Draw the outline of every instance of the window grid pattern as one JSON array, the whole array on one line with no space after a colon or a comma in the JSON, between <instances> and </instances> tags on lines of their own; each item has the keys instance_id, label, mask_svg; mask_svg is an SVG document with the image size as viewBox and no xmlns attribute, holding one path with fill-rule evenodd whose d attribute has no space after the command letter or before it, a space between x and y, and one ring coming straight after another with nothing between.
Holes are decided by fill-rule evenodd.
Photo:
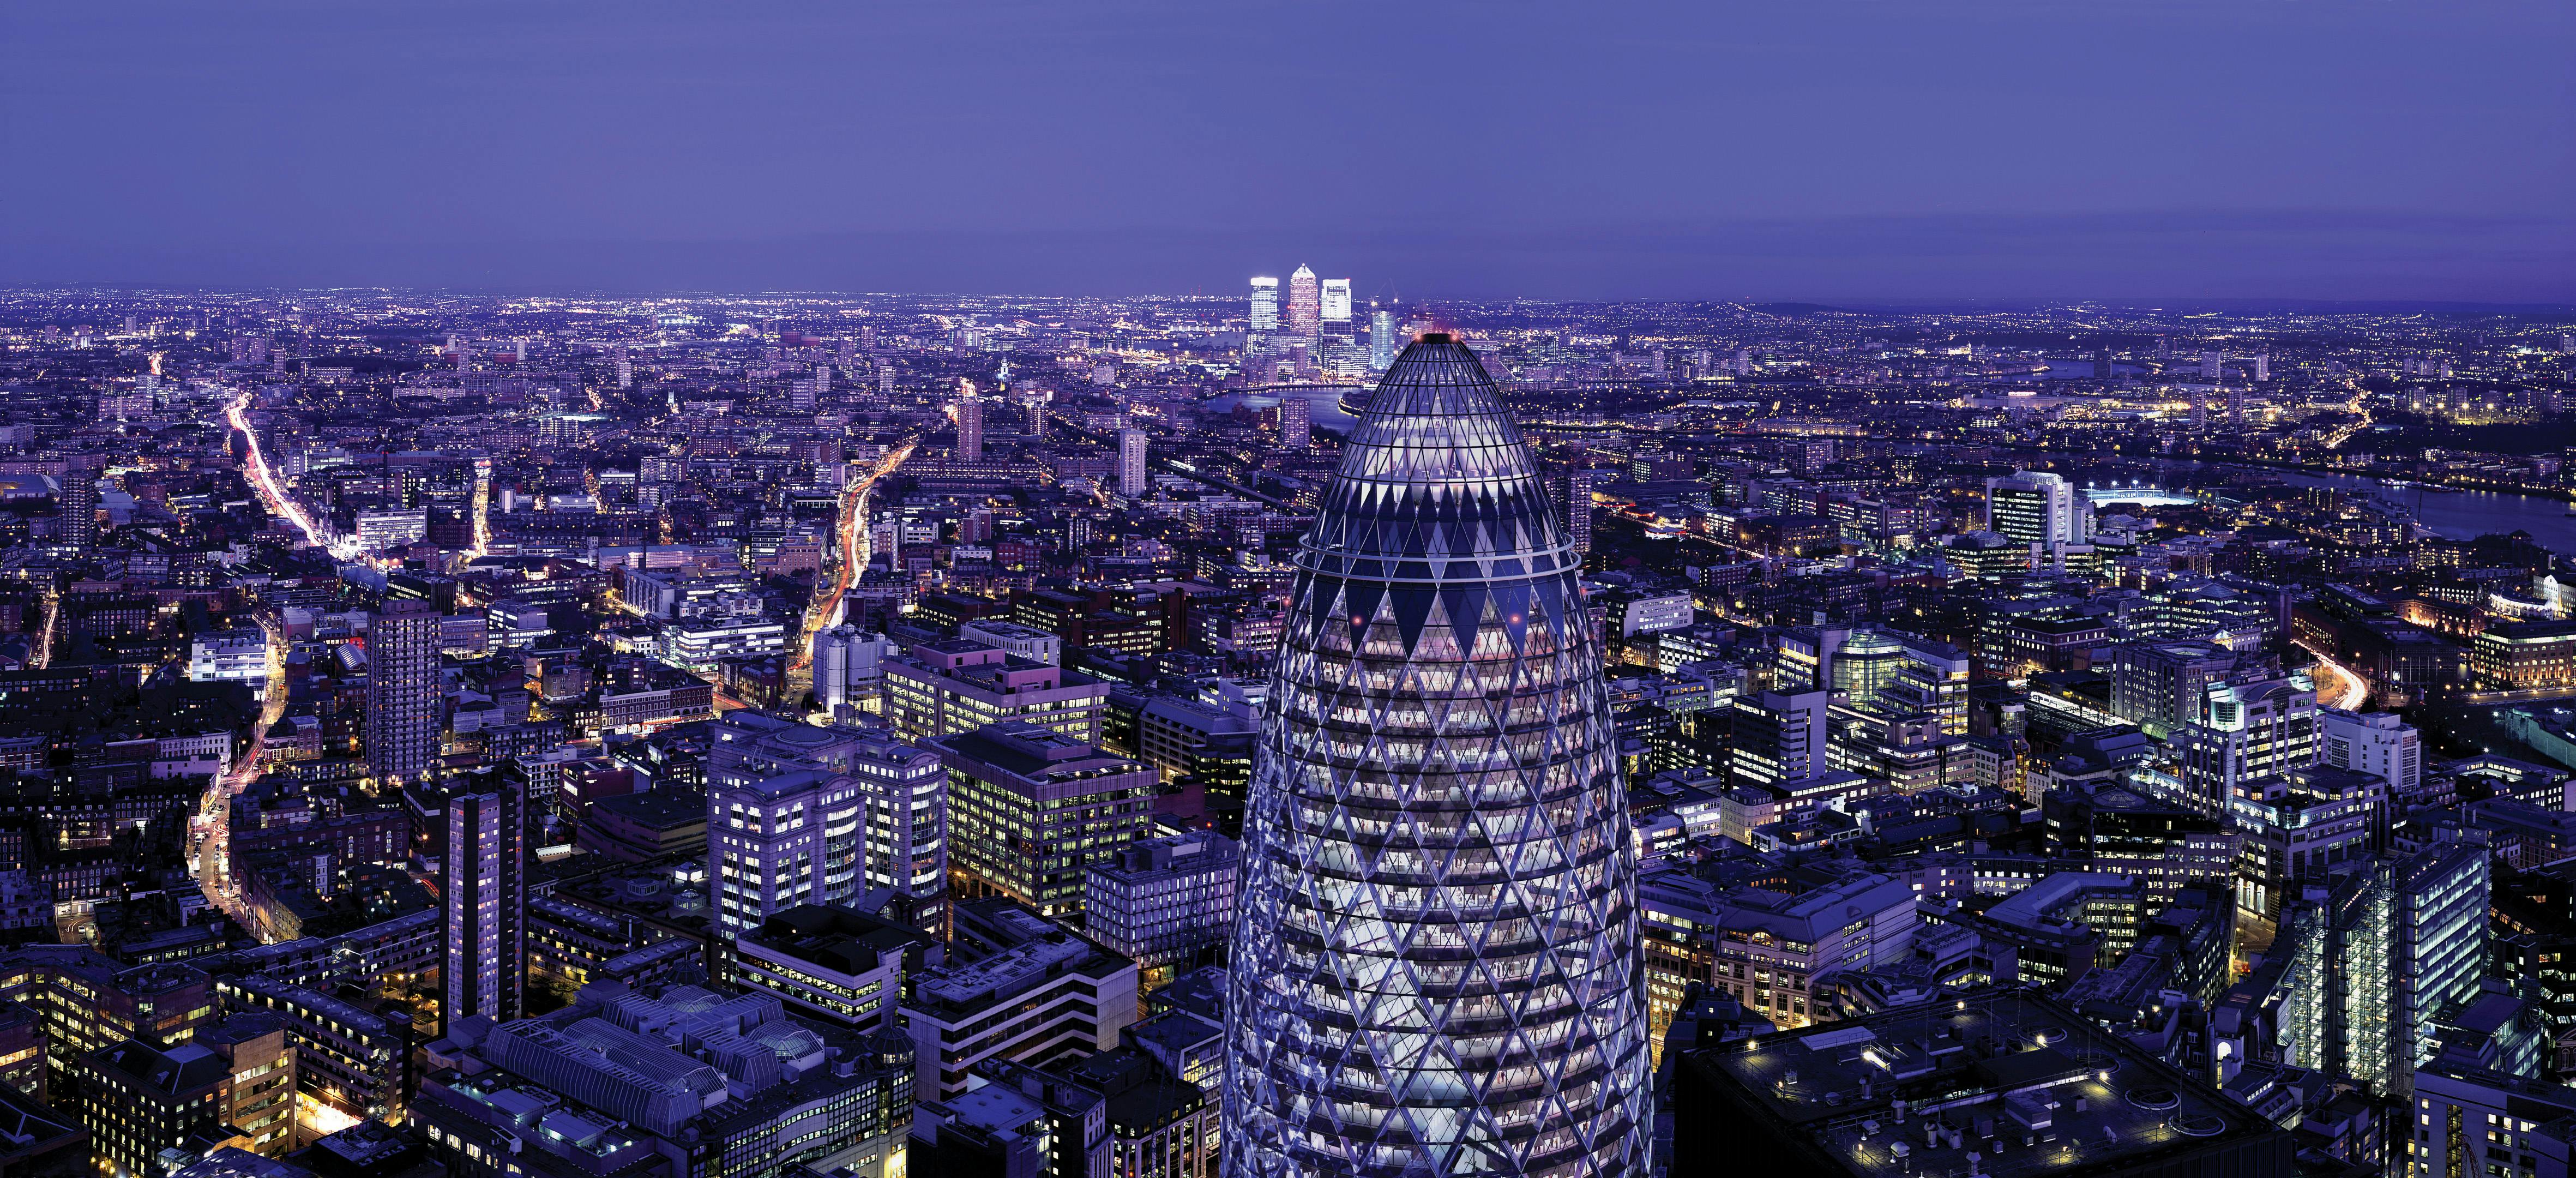
<instances>
[{"instance_id":1,"label":"window grid pattern","mask_svg":"<svg viewBox=\"0 0 2576 1178\"><path fill-rule=\"evenodd\" d=\"M1649 1087L1633 849L1616 764L1601 652L1585 619L1577 555L1485 368L1466 347L1434 335L1412 345L1389 371L1356 429L1302 552L1261 733L1242 850L1243 871L1228 1004L1224 1171L1228 1176L1479 1174L1567 1176L1642 1172Z\"/></svg>"}]
</instances>

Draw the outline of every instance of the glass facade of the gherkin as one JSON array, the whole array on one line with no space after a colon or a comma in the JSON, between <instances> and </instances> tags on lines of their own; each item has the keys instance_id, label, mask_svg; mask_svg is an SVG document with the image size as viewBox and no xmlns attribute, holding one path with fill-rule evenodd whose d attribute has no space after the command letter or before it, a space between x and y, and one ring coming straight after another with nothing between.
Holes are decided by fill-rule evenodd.
<instances>
[{"instance_id":1,"label":"glass facade of the gherkin","mask_svg":"<svg viewBox=\"0 0 2576 1178\"><path fill-rule=\"evenodd\" d=\"M1622 1175L1643 1172L1650 1093L1632 847L1604 686L1603 657L1582 608L1578 562L1522 438L1474 353L1439 333L1409 345L1369 400L1302 550L1260 739L1247 814L1228 1006L1223 1148L1225 1176Z\"/></svg>"}]
</instances>

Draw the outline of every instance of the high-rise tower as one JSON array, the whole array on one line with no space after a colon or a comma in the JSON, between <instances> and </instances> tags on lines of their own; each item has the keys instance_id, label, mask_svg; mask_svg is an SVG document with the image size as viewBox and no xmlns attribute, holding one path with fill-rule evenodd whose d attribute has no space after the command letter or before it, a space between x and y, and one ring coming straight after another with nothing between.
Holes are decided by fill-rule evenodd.
<instances>
[{"instance_id":1,"label":"high-rise tower","mask_svg":"<svg viewBox=\"0 0 2576 1178\"><path fill-rule=\"evenodd\" d=\"M973 392L969 390L956 405L956 418L957 436L956 455L961 461L972 462L982 461L983 453L983 404Z\"/></svg>"},{"instance_id":2,"label":"high-rise tower","mask_svg":"<svg viewBox=\"0 0 2576 1178\"><path fill-rule=\"evenodd\" d=\"M1280 322L1279 281L1276 277L1255 277L1250 280L1250 305L1248 328L1249 332L1266 334L1278 330Z\"/></svg>"},{"instance_id":3,"label":"high-rise tower","mask_svg":"<svg viewBox=\"0 0 2576 1178\"><path fill-rule=\"evenodd\" d=\"M1142 430L1131 428L1118 431L1118 493L1129 498L1143 498L1150 490L1147 435Z\"/></svg>"},{"instance_id":4,"label":"high-rise tower","mask_svg":"<svg viewBox=\"0 0 2576 1178\"><path fill-rule=\"evenodd\" d=\"M1650 1096L1633 848L1615 757L1601 651L1585 619L1577 559L1529 451L1476 355L1444 333L1427 334L1404 350L1371 398L1299 555L1244 825L1243 870L1228 1006L1224 1147L1227 1178L1457 1174L1574 1176L1641 1173Z\"/></svg>"},{"instance_id":5,"label":"high-rise tower","mask_svg":"<svg viewBox=\"0 0 2576 1178\"><path fill-rule=\"evenodd\" d=\"M1353 317L1353 303L1351 279L1322 279L1319 288L1319 318L1328 323L1350 321Z\"/></svg>"},{"instance_id":6,"label":"high-rise tower","mask_svg":"<svg viewBox=\"0 0 2576 1178\"><path fill-rule=\"evenodd\" d=\"M59 484L61 489L59 504L63 525L63 538L68 544L85 551L95 545L97 538L97 515L99 500L95 473L76 464L68 464Z\"/></svg>"},{"instance_id":7,"label":"high-rise tower","mask_svg":"<svg viewBox=\"0 0 2576 1178\"><path fill-rule=\"evenodd\" d=\"M364 720L365 754L369 773L380 780L415 777L429 769L439 753L443 724L443 686L440 668L441 614L431 602L415 599L389 601L369 626L366 642L368 676Z\"/></svg>"},{"instance_id":8,"label":"high-rise tower","mask_svg":"<svg viewBox=\"0 0 2576 1178\"><path fill-rule=\"evenodd\" d=\"M446 1026L473 1014L506 1021L520 1016L524 980L526 887L523 795L520 783L494 776L487 789L463 788L445 798L446 846L441 868Z\"/></svg>"},{"instance_id":9,"label":"high-rise tower","mask_svg":"<svg viewBox=\"0 0 2576 1178\"><path fill-rule=\"evenodd\" d=\"M1288 288L1287 329L1289 334L1312 338L1319 335L1321 328L1321 297L1320 282L1311 268L1301 265L1291 275Z\"/></svg>"},{"instance_id":10,"label":"high-rise tower","mask_svg":"<svg viewBox=\"0 0 2576 1178\"><path fill-rule=\"evenodd\" d=\"M1280 443L1283 450L1302 451L1310 448L1311 440L1310 405L1303 397L1292 394L1284 397L1278 407Z\"/></svg>"}]
</instances>

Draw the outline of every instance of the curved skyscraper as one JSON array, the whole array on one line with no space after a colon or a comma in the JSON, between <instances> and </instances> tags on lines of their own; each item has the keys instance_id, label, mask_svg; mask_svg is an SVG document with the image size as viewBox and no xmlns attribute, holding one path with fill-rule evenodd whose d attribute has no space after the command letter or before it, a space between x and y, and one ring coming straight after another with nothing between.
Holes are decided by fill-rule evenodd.
<instances>
[{"instance_id":1,"label":"curved skyscraper","mask_svg":"<svg viewBox=\"0 0 2576 1178\"><path fill-rule=\"evenodd\" d=\"M1228 1010L1223 1172L1230 1178L1429 1175L1623 1175L1643 1172L1649 1084L1632 847L1604 690L1603 659L1580 602L1577 558L1519 433L1475 354L1446 335L1428 334L1396 358L1358 424L1300 555L1246 814Z\"/></svg>"}]
</instances>

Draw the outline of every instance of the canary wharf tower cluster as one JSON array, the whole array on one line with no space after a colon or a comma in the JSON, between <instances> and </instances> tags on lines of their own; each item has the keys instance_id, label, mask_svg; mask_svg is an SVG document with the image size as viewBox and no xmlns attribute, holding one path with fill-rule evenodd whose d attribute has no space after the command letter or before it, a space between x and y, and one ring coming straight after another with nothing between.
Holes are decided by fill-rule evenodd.
<instances>
[{"instance_id":1,"label":"canary wharf tower cluster","mask_svg":"<svg viewBox=\"0 0 2576 1178\"><path fill-rule=\"evenodd\" d=\"M1479 359L1447 334L1426 333L1398 358L1370 398L1298 557L1246 815L1227 1030L1225 1173L1243 1178L1317 1174L1594 1174L1631 1172L1645 1115L1647 1052L1635 909L1635 861L1612 738L1601 651L1584 622L1578 557L1530 453Z\"/></svg>"}]
</instances>

